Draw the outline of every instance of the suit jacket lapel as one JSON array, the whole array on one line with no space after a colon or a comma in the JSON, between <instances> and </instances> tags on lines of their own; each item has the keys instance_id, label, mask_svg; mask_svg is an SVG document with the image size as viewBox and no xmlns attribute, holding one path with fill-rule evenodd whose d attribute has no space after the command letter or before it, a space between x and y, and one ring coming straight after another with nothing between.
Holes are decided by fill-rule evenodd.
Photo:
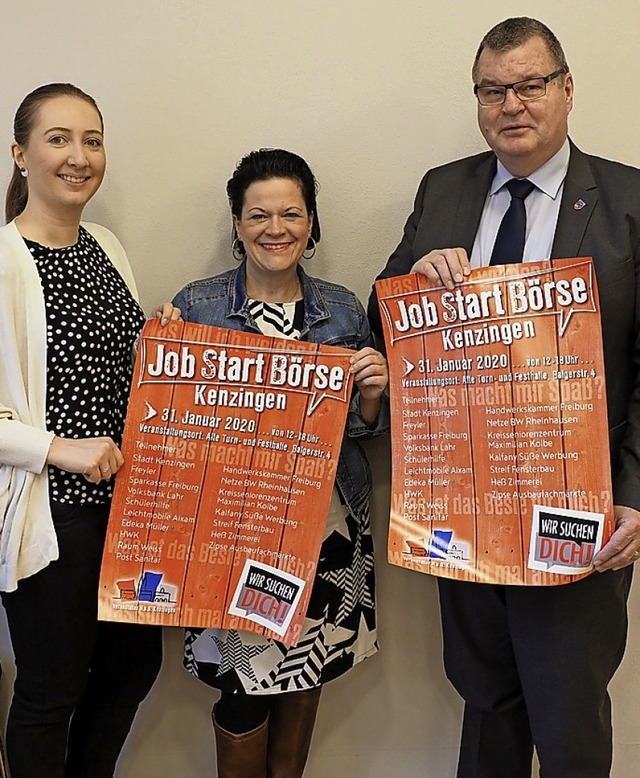
<instances>
[{"instance_id":1,"label":"suit jacket lapel","mask_svg":"<svg viewBox=\"0 0 640 778\"><path fill-rule=\"evenodd\" d=\"M598 191L586 156L571 142L571 148L569 164L564 186L556 230L551 253L551 258L569 258L581 255L581 246L585 232L598 200Z\"/></svg>"},{"instance_id":2,"label":"suit jacket lapel","mask_svg":"<svg viewBox=\"0 0 640 778\"><path fill-rule=\"evenodd\" d=\"M479 162L461 193L456 212L452 224L452 246L465 248L470 257L482 214L486 197L496 171L496 159L493 153L489 153L480 158Z\"/></svg>"}]
</instances>

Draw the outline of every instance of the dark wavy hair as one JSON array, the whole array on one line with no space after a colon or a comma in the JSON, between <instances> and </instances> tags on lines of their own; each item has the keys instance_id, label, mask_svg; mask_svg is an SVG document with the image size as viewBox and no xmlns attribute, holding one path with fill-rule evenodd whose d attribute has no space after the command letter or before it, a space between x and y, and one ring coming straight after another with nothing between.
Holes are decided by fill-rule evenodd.
<instances>
[{"instance_id":1,"label":"dark wavy hair","mask_svg":"<svg viewBox=\"0 0 640 778\"><path fill-rule=\"evenodd\" d=\"M321 237L320 225L316 201L318 184L307 162L297 154L283 149L262 148L251 152L242 158L237 165L231 178L228 180L226 190L232 214L237 218L241 217L245 194L249 186L258 181L263 181L275 178L294 180L300 186L307 212L313 215L313 219L308 248L312 248L313 242L318 243ZM244 253L244 247L239 240L237 244L240 253ZM233 237L238 237L234 226Z\"/></svg>"},{"instance_id":2,"label":"dark wavy hair","mask_svg":"<svg viewBox=\"0 0 640 778\"><path fill-rule=\"evenodd\" d=\"M520 46L534 37L540 37L545 42L552 57L556 68L569 72L569 67L562 47L557 37L545 24L536 19L528 17L513 17L502 21L489 30L482 40L477 50L472 69L473 82L477 84L478 64L479 58L485 48L497 52L504 52Z\"/></svg>"},{"instance_id":3,"label":"dark wavy hair","mask_svg":"<svg viewBox=\"0 0 640 778\"><path fill-rule=\"evenodd\" d=\"M100 118L101 130L104 130L104 121L101 113L94 98L72 84L64 83L52 83L41 86L30 93L23 99L15 114L13 130L15 142L23 148L27 146L31 133L36 122L39 109L47 100L63 96L77 97L86 101L96 110ZM7 222L11 221L23 211L26 206L28 195L27 179L21 175L17 165L14 165L12 176L7 191L5 199L5 217Z\"/></svg>"}]
</instances>

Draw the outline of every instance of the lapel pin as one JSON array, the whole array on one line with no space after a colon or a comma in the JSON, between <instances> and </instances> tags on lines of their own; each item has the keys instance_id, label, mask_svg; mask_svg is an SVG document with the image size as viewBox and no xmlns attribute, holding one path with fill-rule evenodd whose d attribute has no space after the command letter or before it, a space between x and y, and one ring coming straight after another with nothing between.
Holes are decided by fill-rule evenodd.
<instances>
[{"instance_id":1,"label":"lapel pin","mask_svg":"<svg viewBox=\"0 0 640 778\"><path fill-rule=\"evenodd\" d=\"M584 200L580 199L579 199L574 203L573 208L576 210L580 210L584 208L587 204Z\"/></svg>"}]
</instances>

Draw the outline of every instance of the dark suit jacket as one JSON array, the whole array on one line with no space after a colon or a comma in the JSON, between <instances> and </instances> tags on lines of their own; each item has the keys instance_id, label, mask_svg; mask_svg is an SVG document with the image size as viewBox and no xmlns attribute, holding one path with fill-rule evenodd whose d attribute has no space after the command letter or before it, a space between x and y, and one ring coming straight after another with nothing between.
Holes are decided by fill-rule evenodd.
<instances>
[{"instance_id":1,"label":"dark suit jacket","mask_svg":"<svg viewBox=\"0 0 640 778\"><path fill-rule=\"evenodd\" d=\"M612 467L615 503L640 509L640 170L583 153L572 144L570 158L552 250L552 258L593 256L601 305ZM434 249L460 247L471 253L487 193L496 169L494 152L486 152L429 170L420 183L413 210L404 228L404 235L378 279L407 274L417 260ZM374 289L369 301L369 316L373 331L380 337L382 333L380 315ZM587 204L581 208L573 208L580 199Z\"/></svg>"}]
</instances>

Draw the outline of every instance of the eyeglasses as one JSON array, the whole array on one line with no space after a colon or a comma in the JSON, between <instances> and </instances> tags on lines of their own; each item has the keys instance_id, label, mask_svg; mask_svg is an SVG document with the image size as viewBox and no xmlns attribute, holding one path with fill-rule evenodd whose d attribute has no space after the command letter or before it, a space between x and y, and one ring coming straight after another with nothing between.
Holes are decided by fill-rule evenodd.
<instances>
[{"instance_id":1,"label":"eyeglasses","mask_svg":"<svg viewBox=\"0 0 640 778\"><path fill-rule=\"evenodd\" d=\"M545 96L547 89L547 84L558 76L567 72L563 67L544 77L531 78L508 84L500 84L481 86L474 84L473 91L481 106L495 106L503 104L506 100L507 90L512 89L519 100L524 101L536 100Z\"/></svg>"}]
</instances>

